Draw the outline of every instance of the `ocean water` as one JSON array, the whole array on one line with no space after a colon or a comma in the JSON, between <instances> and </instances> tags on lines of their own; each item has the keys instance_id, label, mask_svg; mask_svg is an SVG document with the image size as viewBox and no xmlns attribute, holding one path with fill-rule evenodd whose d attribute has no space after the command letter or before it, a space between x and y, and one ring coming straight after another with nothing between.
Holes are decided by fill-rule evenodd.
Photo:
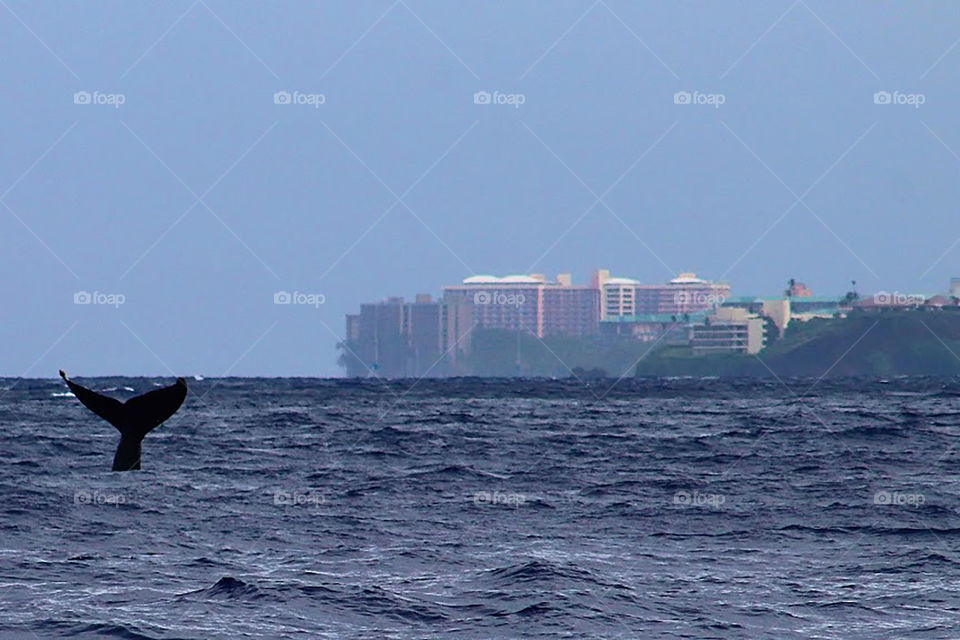
<instances>
[{"instance_id":1,"label":"ocean water","mask_svg":"<svg viewBox=\"0 0 960 640\"><path fill-rule=\"evenodd\" d=\"M142 472L110 473L117 433L67 395L62 381L0 379L0 496L0 637L7 638L870 638L957 638L960 630L960 379L730 381L714 379L579 382L540 380L363 381L296 379L209 379L190 382L191 392L182 410L144 440ZM171 380L100 378L79 381L125 398Z\"/></svg>"}]
</instances>

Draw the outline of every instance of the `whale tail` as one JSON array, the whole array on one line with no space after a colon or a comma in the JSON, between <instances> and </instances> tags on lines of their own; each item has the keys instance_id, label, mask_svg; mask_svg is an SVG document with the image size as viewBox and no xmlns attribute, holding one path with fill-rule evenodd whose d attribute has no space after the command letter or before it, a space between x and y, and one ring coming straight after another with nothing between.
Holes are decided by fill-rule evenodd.
<instances>
[{"instance_id":1,"label":"whale tail","mask_svg":"<svg viewBox=\"0 0 960 640\"><path fill-rule=\"evenodd\" d=\"M60 374L79 401L94 413L115 427L121 433L121 439L114 458L112 471L140 470L141 444L144 437L174 414L182 404L187 394L187 386L184 378L178 378L174 385L154 390L123 402L95 392L69 380L61 369Z\"/></svg>"}]
</instances>

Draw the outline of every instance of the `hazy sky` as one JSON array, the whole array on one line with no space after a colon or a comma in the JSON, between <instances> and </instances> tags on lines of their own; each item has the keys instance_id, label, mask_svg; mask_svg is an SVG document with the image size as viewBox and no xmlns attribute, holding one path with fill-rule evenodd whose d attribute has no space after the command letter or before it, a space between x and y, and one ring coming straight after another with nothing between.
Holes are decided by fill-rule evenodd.
<instances>
[{"instance_id":1,"label":"hazy sky","mask_svg":"<svg viewBox=\"0 0 960 640\"><path fill-rule=\"evenodd\" d=\"M751 2L521 1L290 1L50 2L0 1L3 94L0 100L0 293L0 375L54 376L61 365L73 374L338 375L334 345L344 332L344 315L384 296L434 292L473 273L572 272L579 283L597 266L650 283L684 270L731 282L734 295L774 295L794 276L822 295L843 293L855 278L861 291L939 292L960 269L959 185L960 17L956 2L761 0ZM324 305L274 305L277 291L324 294ZM480 90L510 104L474 104ZM102 294L91 304L74 304L79 291ZM705 104L676 104L681 90ZM279 90L301 104L275 104ZM890 92L890 105L874 102L879 91Z\"/></svg>"}]
</instances>

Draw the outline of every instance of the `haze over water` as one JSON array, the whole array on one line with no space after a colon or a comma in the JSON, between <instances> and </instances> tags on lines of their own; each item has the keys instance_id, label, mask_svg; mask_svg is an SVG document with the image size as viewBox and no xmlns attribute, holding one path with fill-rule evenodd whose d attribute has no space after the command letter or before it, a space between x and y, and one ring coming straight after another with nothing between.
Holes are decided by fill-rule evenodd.
<instances>
[{"instance_id":1,"label":"haze over water","mask_svg":"<svg viewBox=\"0 0 960 640\"><path fill-rule=\"evenodd\" d=\"M63 367L77 374L340 375L334 345L344 337L344 314L388 296L434 293L473 274L567 273L583 284L594 268L656 284L685 271L731 282L733 295L776 295L795 277L819 295L843 295L855 279L861 292L938 293L957 274L957 122L960 21L953 2L887 2L760 0L738 3L556 0L549 3L403 1L296 3L237 1L72 4L10 0L0 10L5 98L0 105L0 266L15 276L0 281L0 296L11 310L0 324L0 373L46 376ZM323 294L323 305L274 305L275 293ZM124 304L73 304L78 292L124 296Z\"/></svg>"}]
</instances>

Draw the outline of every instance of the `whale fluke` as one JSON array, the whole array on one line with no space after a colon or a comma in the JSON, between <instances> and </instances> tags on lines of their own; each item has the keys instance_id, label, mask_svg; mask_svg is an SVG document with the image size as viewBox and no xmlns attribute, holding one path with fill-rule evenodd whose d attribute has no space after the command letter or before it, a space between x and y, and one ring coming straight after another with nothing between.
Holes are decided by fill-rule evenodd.
<instances>
[{"instance_id":1,"label":"whale fluke","mask_svg":"<svg viewBox=\"0 0 960 640\"><path fill-rule=\"evenodd\" d=\"M122 436L114 458L112 471L140 470L141 466L141 444L144 437L174 414L182 404L187 394L187 387L185 379L180 377L174 385L154 390L123 402L95 392L69 380L65 372L60 370L60 374L76 397L90 410L116 428Z\"/></svg>"}]
</instances>

